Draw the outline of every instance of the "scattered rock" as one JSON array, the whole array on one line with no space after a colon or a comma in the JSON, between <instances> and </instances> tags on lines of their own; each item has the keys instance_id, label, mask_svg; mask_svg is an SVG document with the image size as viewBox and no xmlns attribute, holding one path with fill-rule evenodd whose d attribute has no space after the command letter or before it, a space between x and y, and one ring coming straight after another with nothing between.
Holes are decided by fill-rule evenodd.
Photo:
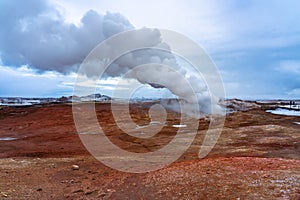
<instances>
[{"instance_id":1,"label":"scattered rock","mask_svg":"<svg viewBox=\"0 0 300 200\"><path fill-rule=\"evenodd\" d=\"M99 194L99 197L103 197L106 196L106 193L103 192Z\"/></svg>"},{"instance_id":2,"label":"scattered rock","mask_svg":"<svg viewBox=\"0 0 300 200\"><path fill-rule=\"evenodd\" d=\"M89 195L93 193L95 191L89 191L85 192L85 195Z\"/></svg>"},{"instance_id":3,"label":"scattered rock","mask_svg":"<svg viewBox=\"0 0 300 200\"><path fill-rule=\"evenodd\" d=\"M79 189L72 192L73 193L81 193L85 192L81 189Z\"/></svg>"},{"instance_id":4,"label":"scattered rock","mask_svg":"<svg viewBox=\"0 0 300 200\"><path fill-rule=\"evenodd\" d=\"M8 195L3 192L1 192L1 195L4 197L8 197Z\"/></svg>"},{"instance_id":5,"label":"scattered rock","mask_svg":"<svg viewBox=\"0 0 300 200\"><path fill-rule=\"evenodd\" d=\"M113 189L107 189L107 192L115 192L115 190Z\"/></svg>"},{"instance_id":6,"label":"scattered rock","mask_svg":"<svg viewBox=\"0 0 300 200\"><path fill-rule=\"evenodd\" d=\"M159 171L143 174L133 175L121 172L116 172L102 165L97 166L98 162L92 157L82 153L74 154L72 148L79 149L76 142L70 144L72 156L68 157L61 154L63 158L42 158L41 162L33 158L26 158L31 164L22 163L20 158L13 158L1 159L1 168L0 173L1 181L6 184L0 192L0 199L17 199L34 191L36 196L46 196L50 199L61 199L65 198L74 199L84 199L121 198L128 195L132 199L142 198L147 195L149 199L156 196L161 199L176 198L188 199L192 197L218 199L226 198L231 199L254 199L259 196L266 199L298 199L299 190L298 178L299 172L298 168L299 164L297 150L298 125L291 125L293 121L300 121L290 117L266 116L262 110L254 110L245 113L239 112L229 115L231 122L226 121L226 125L219 140L210 157L198 161L198 144L202 144L202 131L208 124L204 119L199 123L200 131L200 137L195 140L196 145L184 155L187 160L180 160ZM37 151L45 151L51 155L57 151L60 147L66 140L56 140L58 132L47 138L50 134L37 131L37 134L43 136L46 142L53 138L56 143L42 147L37 146ZM57 122L53 120L53 124L63 124L58 130L64 134L69 134L73 137L73 132L67 124L72 124L72 117L69 113L70 118L53 116L61 121ZM292 138L285 143L280 140L273 143L258 143L260 138L280 137ZM11 133L14 133L16 125L23 124L15 118L4 121L4 116L0 116L1 120L12 127ZM32 134L27 139L23 141L15 140L16 150L21 148L16 144L38 144ZM49 130L33 126L34 128L24 130L24 134L35 133L35 129L48 133ZM10 149L9 145L3 147L1 143L1 149L8 149L4 156L14 155L18 156L19 154ZM51 119L45 119L41 117L41 127L52 125ZM112 133L117 140L119 133L112 128L108 128ZM165 129L166 135L173 121L169 120ZM80 169L76 171L72 171L72 165L76 163ZM249 151L231 152L236 149L250 149ZM35 120L37 111L32 118L28 115L26 120ZM5 133L9 128L1 127L0 132ZM162 139L157 142L165 141L166 136L162 134ZM104 119L104 124L111 123L109 119ZM289 155L293 155L296 159L287 159ZM55 163L56 168L51 168L51 163ZM64 113L56 109L54 113ZM267 154L270 158L260 158ZM36 198L28 195L28 200ZM41 186L43 191L36 192ZM54 115L46 112L45 116ZM22 164L22 171L17 165ZM23 147L30 150L32 146ZM10 192L9 188L17 190ZM8 124L12 120L15 124ZM68 106L68 112L72 111ZM25 174L31 174L30 178ZM81 161L83 156L85 161ZM20 186L24 187L20 191ZM114 193L112 189L117 189Z\"/></svg>"},{"instance_id":7,"label":"scattered rock","mask_svg":"<svg viewBox=\"0 0 300 200\"><path fill-rule=\"evenodd\" d=\"M77 165L72 165L72 169L75 170L79 170L79 166Z\"/></svg>"},{"instance_id":8,"label":"scattered rock","mask_svg":"<svg viewBox=\"0 0 300 200\"><path fill-rule=\"evenodd\" d=\"M264 178L268 178L268 174L263 174L262 177Z\"/></svg>"},{"instance_id":9,"label":"scattered rock","mask_svg":"<svg viewBox=\"0 0 300 200\"><path fill-rule=\"evenodd\" d=\"M253 109L256 109L261 107L257 102L253 101L246 101L238 99L230 99L222 102L220 103L227 107L227 112L230 113L238 111L245 111Z\"/></svg>"}]
</instances>

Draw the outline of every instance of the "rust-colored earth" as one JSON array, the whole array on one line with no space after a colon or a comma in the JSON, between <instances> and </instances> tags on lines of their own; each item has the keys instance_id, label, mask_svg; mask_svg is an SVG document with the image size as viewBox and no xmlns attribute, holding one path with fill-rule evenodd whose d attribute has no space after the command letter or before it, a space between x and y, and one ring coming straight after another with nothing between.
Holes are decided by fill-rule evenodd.
<instances>
[{"instance_id":1,"label":"rust-colored earth","mask_svg":"<svg viewBox=\"0 0 300 200\"><path fill-rule=\"evenodd\" d=\"M162 169L151 172L137 174L120 172L105 166L89 154L79 138L74 125L71 105L63 104L26 107L0 107L0 199L296 199L300 199L300 125L294 122L300 122L300 117L274 115L258 108L247 111L231 113L227 116L224 128L216 146L205 159L198 159L198 153L209 121L200 118L198 133L191 147L174 163ZM116 127L109 104L97 104L96 107L99 123L110 140L127 151L138 152L145 152L154 151L171 141L178 130L170 125L180 123L180 117L177 113L168 112L167 126L158 134L150 139L139 139L129 136ZM132 104L131 109L131 117L138 125L144 125L150 122L147 112L149 105ZM125 108L120 105L118 109L121 117Z\"/></svg>"}]
</instances>

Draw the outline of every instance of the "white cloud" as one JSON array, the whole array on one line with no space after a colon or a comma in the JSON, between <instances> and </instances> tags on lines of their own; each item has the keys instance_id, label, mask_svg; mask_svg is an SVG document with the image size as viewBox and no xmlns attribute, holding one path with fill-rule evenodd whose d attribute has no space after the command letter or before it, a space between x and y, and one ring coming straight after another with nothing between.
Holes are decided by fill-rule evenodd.
<instances>
[{"instance_id":1,"label":"white cloud","mask_svg":"<svg viewBox=\"0 0 300 200\"><path fill-rule=\"evenodd\" d=\"M67 21L77 24L80 23L80 16L90 9L94 9L100 13L111 12L117 12L121 13L128 18L133 25L138 28L146 27L163 28L174 30L195 38L201 38L204 40L214 40L217 38L223 37L224 29L224 23L220 23L218 20L222 18L223 12L223 5L219 2L215 0L209 1L190 0L189 2L178 0L167 0L163 1L159 0L146 1L134 0L127 0L125 4L124 1L120 0L105 1L83 0L73 1L64 0L60 1L52 1L66 17Z\"/></svg>"},{"instance_id":2,"label":"white cloud","mask_svg":"<svg viewBox=\"0 0 300 200\"><path fill-rule=\"evenodd\" d=\"M19 68L15 68L4 66L0 66L0 96L12 96L35 97L47 97L60 96L64 95L67 96L72 94L73 88L72 84L74 81L76 76L74 74L66 75L61 74L56 72L47 71L43 73L39 73L35 70L27 67L28 66L23 66Z\"/></svg>"},{"instance_id":3,"label":"white cloud","mask_svg":"<svg viewBox=\"0 0 300 200\"><path fill-rule=\"evenodd\" d=\"M295 96L299 98L300 96L300 88L296 88L288 92L288 95L293 96Z\"/></svg>"},{"instance_id":4,"label":"white cloud","mask_svg":"<svg viewBox=\"0 0 300 200\"><path fill-rule=\"evenodd\" d=\"M282 71L280 72L285 72L295 74L295 75L300 74L300 60L285 60L280 62L280 66L276 68L278 69L276 70Z\"/></svg>"},{"instance_id":5,"label":"white cloud","mask_svg":"<svg viewBox=\"0 0 300 200\"><path fill-rule=\"evenodd\" d=\"M253 87L252 91L246 90L242 80L244 76L247 65L252 62L254 73L272 63L278 63L281 58L287 59L280 62L279 66L273 65L274 74L284 72L284 78L294 77L300 74L300 58L295 53L287 56L288 47L295 46L300 43L300 14L298 10L300 6L300 1L287 0L283 2L279 0L266 1L256 0L247 1L231 0L224 2L219 0L205 1L189 0L191 1L169 0L163 1L157 0L149 1L129 0L125 2L121 0L102 1L88 0L78 0L74 1L64 0L51 0L50 2L55 5L67 22L79 25L82 15L92 8L101 14L107 11L122 13L135 26L139 28L144 26L166 28L180 32L190 37L202 45L212 54L217 55L219 67L223 67L223 73L228 95L235 95L263 91L263 87ZM0 96L4 94L4 88L10 88L12 94L53 94L61 92L70 91L76 75L62 75L55 72L48 71L40 73L25 66L18 68L2 67L0 69ZM249 50L254 51L264 49L266 56L263 62L251 57L251 61L245 61L245 66L237 62L249 58ZM289 90L288 83L281 83L286 85L286 90L278 91L278 93L289 95L299 95L299 89ZM102 83L103 89L111 89L113 83ZM248 80L252 83L259 85L258 80ZM271 53L280 55L268 58ZM289 84L294 86L298 82L294 82ZM21 11L27 10L20 6ZM278 78L273 84L278 84ZM268 82L269 75L264 82ZM18 87L20 93L16 93ZM2 19L7 21L7 17ZM300 49L292 50L296 52Z\"/></svg>"},{"instance_id":6,"label":"white cloud","mask_svg":"<svg viewBox=\"0 0 300 200\"><path fill-rule=\"evenodd\" d=\"M245 50L245 48L273 48L286 46L300 42L299 34L300 28L300 13L297 11L300 6L300 2L289 0L283 2L279 0L266 1L256 0L249 1L231 0L226 1L214 0L208 1L200 0L179 1L181 0L168 0L164 1L158 0L149 1L129 0L125 3L121 0L102 1L86 0L69 1L67 0L55 1L51 1L62 10L68 20L72 22L79 23L81 15L91 8L96 10L101 13L109 12L119 12L126 16L134 26L138 28L143 27L154 27L165 28L177 31L190 37L201 44L211 52L227 52L231 50Z\"/></svg>"}]
</instances>

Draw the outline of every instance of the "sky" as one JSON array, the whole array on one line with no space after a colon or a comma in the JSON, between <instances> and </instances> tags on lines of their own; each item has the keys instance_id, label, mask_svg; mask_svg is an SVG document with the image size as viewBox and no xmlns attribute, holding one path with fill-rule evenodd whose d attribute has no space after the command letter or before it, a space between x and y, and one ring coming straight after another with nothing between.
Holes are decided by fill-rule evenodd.
<instances>
[{"instance_id":1,"label":"sky","mask_svg":"<svg viewBox=\"0 0 300 200\"><path fill-rule=\"evenodd\" d=\"M268 1L254 0L241 1L237 0L229 0L225 2L220 0L186 0L147 1L129 0L125 1L119 0L49 0L33 1L2 0L0 4L0 22L2 27L0 31L0 97L16 96L31 97L55 97L72 95L74 82L76 78L76 69L82 60L96 44L118 32L132 29L145 27L169 29L185 35L195 41L204 48L218 68L222 76L227 98L258 99L296 99L300 97L300 1L294 0L272 0ZM140 96L154 96L158 94L169 94L163 89L154 89L146 85L139 93ZM116 78L109 78L98 89L100 93L109 95Z\"/></svg>"}]
</instances>

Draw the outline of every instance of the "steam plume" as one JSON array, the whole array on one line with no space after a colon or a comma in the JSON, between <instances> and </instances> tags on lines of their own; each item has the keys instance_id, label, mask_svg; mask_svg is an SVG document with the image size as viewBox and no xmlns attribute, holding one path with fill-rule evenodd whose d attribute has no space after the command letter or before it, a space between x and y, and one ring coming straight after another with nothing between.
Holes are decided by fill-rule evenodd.
<instances>
[{"instance_id":1,"label":"steam plume","mask_svg":"<svg viewBox=\"0 0 300 200\"><path fill-rule=\"evenodd\" d=\"M0 3L0 22L4 28L0 29L0 54L2 62L6 65L16 66L20 66L25 64L40 70L52 70L64 73L72 72L77 70L80 64L88 54L95 46L109 37L121 32L135 28L123 15L116 13L107 13L103 15L91 10L86 13L81 20L81 24L77 26L71 23L66 23L63 17L55 8L46 1L26 0L27 1L9 0L2 0ZM127 73L128 78L133 78L144 84L148 84L155 88L167 87L174 94L184 99L190 104L196 103L200 105L201 112L210 113L210 95L203 83L198 77L187 73L185 68L178 65L174 56L167 52L148 49L148 50L132 52L122 56L111 65L106 72L105 75L109 77L117 77ZM155 29L145 29L140 30L134 37L136 45L145 45L170 50L169 46L162 42L160 32ZM95 73L102 64L96 63L94 67L84 72L85 76L93 78ZM134 69L135 66L141 65L153 62L152 67ZM194 90L187 89L181 81L187 80ZM177 72L175 73L161 67L161 65L169 66ZM192 93L196 93L198 98L197 102L191 98ZM111 49L110 53L115 50ZM122 48L122 44L118 45Z\"/></svg>"}]
</instances>

